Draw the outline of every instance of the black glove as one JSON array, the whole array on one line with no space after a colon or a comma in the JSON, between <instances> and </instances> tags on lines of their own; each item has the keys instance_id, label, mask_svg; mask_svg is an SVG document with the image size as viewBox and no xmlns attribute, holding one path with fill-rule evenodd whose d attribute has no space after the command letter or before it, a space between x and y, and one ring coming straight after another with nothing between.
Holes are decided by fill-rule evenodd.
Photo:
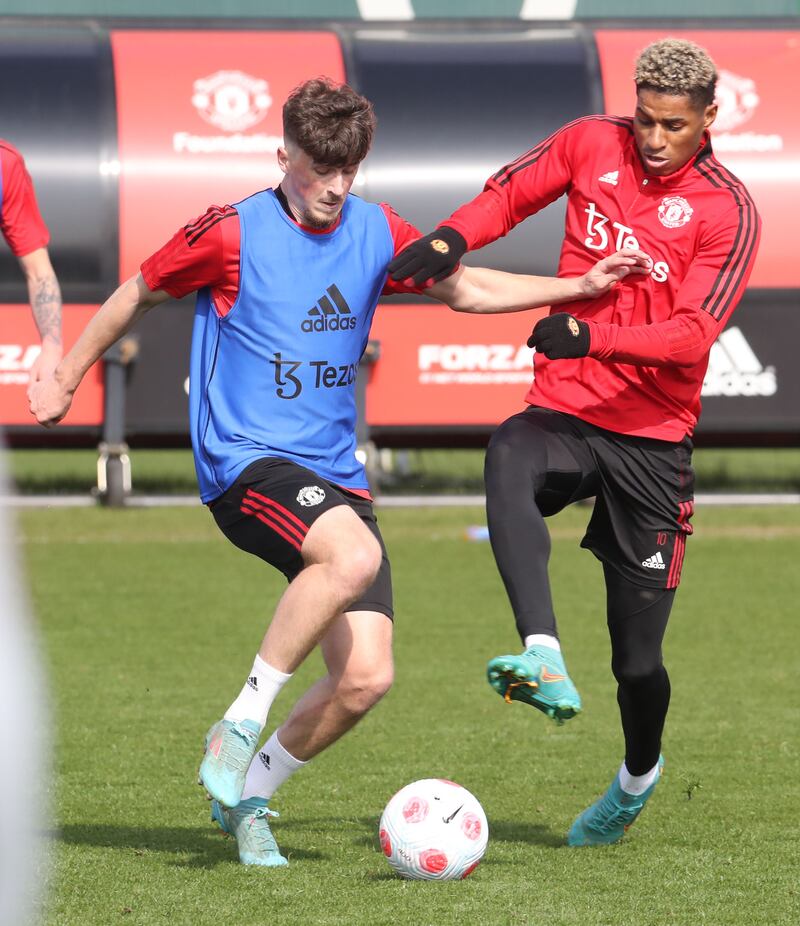
<instances>
[{"instance_id":1,"label":"black glove","mask_svg":"<svg viewBox=\"0 0 800 926\"><path fill-rule=\"evenodd\" d=\"M467 249L467 243L461 234L447 226L442 226L409 245L388 264L388 273L393 281L402 281L412 277L415 286L420 287L430 280L436 283L450 275Z\"/></svg>"},{"instance_id":2,"label":"black glove","mask_svg":"<svg viewBox=\"0 0 800 926\"><path fill-rule=\"evenodd\" d=\"M590 348L590 330L588 324L577 319L567 313L558 313L541 319L535 326L527 342L528 346L534 348L549 359L568 359L586 357Z\"/></svg>"}]
</instances>

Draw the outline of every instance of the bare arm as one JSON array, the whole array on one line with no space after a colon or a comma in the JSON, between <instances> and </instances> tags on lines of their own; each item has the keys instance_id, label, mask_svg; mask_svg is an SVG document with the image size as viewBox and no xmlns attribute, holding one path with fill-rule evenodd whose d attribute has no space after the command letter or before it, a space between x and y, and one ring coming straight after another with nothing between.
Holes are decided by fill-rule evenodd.
<instances>
[{"instance_id":1,"label":"bare arm","mask_svg":"<svg viewBox=\"0 0 800 926\"><path fill-rule=\"evenodd\" d=\"M129 330L137 320L150 309L170 298L166 291L150 291L141 275L137 274L121 285L106 301L89 322L76 343L57 367L52 377L32 386L29 394L31 411L41 425L52 426L61 420L69 409L75 391L88 370L116 340Z\"/></svg>"},{"instance_id":2,"label":"bare arm","mask_svg":"<svg viewBox=\"0 0 800 926\"><path fill-rule=\"evenodd\" d=\"M565 278L536 276L507 273L486 268L461 267L453 275L429 288L426 293L447 304L456 311L481 314L507 313L599 296L606 292L631 272L648 273L652 265L650 258L641 251L628 250L618 252L601 260L582 276Z\"/></svg>"},{"instance_id":3,"label":"bare arm","mask_svg":"<svg viewBox=\"0 0 800 926\"><path fill-rule=\"evenodd\" d=\"M60 288L46 248L42 247L19 258L19 262L26 279L30 306L41 340L41 352L31 369L30 378L31 385L51 375L62 357L62 305Z\"/></svg>"}]
</instances>

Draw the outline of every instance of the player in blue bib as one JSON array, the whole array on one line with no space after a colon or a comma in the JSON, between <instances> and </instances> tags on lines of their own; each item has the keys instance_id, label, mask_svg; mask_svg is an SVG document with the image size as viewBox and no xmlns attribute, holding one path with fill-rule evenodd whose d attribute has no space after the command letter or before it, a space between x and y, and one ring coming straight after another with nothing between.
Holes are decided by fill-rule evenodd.
<instances>
[{"instance_id":1,"label":"player in blue bib","mask_svg":"<svg viewBox=\"0 0 800 926\"><path fill-rule=\"evenodd\" d=\"M356 457L355 376L380 295L421 290L410 281L388 281L386 264L420 233L386 206L367 203L349 193L359 165L369 150L374 129L372 104L347 86L314 79L293 90L284 107L284 144L277 152L284 178L277 189L262 191L234 206L214 207L182 229L105 302L51 378L31 391L31 410L40 422L50 426L62 418L84 373L140 315L169 298L198 292L192 347L190 400L192 440L201 495L223 532L236 545L280 569L289 581L238 696L207 733L199 779L212 798L212 818L237 839L240 861L268 867L286 865L269 828L271 797L287 778L350 729L385 694L392 682L393 605L389 563L373 510L363 466ZM425 292L461 311L488 313L514 311L601 294L631 271L646 267L645 256L628 252L605 259L582 277L570 279L531 277L462 266ZM286 681L318 644L328 671L296 703L285 722L258 748L271 706Z\"/></svg>"}]
</instances>

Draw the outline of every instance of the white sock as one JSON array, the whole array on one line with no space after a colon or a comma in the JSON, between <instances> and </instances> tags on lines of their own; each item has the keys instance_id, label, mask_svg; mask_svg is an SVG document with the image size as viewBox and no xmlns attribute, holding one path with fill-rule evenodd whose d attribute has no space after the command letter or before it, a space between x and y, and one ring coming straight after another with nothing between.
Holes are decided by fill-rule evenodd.
<instances>
[{"instance_id":1,"label":"white sock","mask_svg":"<svg viewBox=\"0 0 800 926\"><path fill-rule=\"evenodd\" d=\"M559 641L556 637L545 634L533 634L525 637L524 642L525 648L527 649L534 645L542 645L547 646L561 653L561 649Z\"/></svg>"},{"instance_id":2,"label":"white sock","mask_svg":"<svg viewBox=\"0 0 800 926\"><path fill-rule=\"evenodd\" d=\"M299 760L286 751L279 741L276 730L251 761L247 774L242 799L253 797L271 798L279 786L307 763Z\"/></svg>"},{"instance_id":3,"label":"white sock","mask_svg":"<svg viewBox=\"0 0 800 926\"><path fill-rule=\"evenodd\" d=\"M623 761L618 775L620 787L627 793L637 796L642 794L657 780L659 769L658 763L649 771L641 775L631 775Z\"/></svg>"},{"instance_id":4,"label":"white sock","mask_svg":"<svg viewBox=\"0 0 800 926\"><path fill-rule=\"evenodd\" d=\"M247 680L239 695L225 713L224 719L237 722L247 719L255 721L260 724L261 728L265 725L269 710L281 689L291 676L276 669L265 662L257 655Z\"/></svg>"}]
</instances>

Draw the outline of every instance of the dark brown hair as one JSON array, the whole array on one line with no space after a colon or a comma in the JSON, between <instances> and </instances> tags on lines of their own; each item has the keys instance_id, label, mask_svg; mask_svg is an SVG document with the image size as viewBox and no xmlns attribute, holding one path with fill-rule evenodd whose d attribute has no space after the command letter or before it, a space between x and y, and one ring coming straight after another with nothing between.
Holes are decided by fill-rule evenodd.
<instances>
[{"instance_id":1,"label":"dark brown hair","mask_svg":"<svg viewBox=\"0 0 800 926\"><path fill-rule=\"evenodd\" d=\"M346 84L339 84L327 78L322 77L305 81L291 92L283 108L283 124L285 140L298 146L317 163L331 167L340 167L361 162L369 151L376 123L372 104Z\"/></svg>"}]
</instances>

